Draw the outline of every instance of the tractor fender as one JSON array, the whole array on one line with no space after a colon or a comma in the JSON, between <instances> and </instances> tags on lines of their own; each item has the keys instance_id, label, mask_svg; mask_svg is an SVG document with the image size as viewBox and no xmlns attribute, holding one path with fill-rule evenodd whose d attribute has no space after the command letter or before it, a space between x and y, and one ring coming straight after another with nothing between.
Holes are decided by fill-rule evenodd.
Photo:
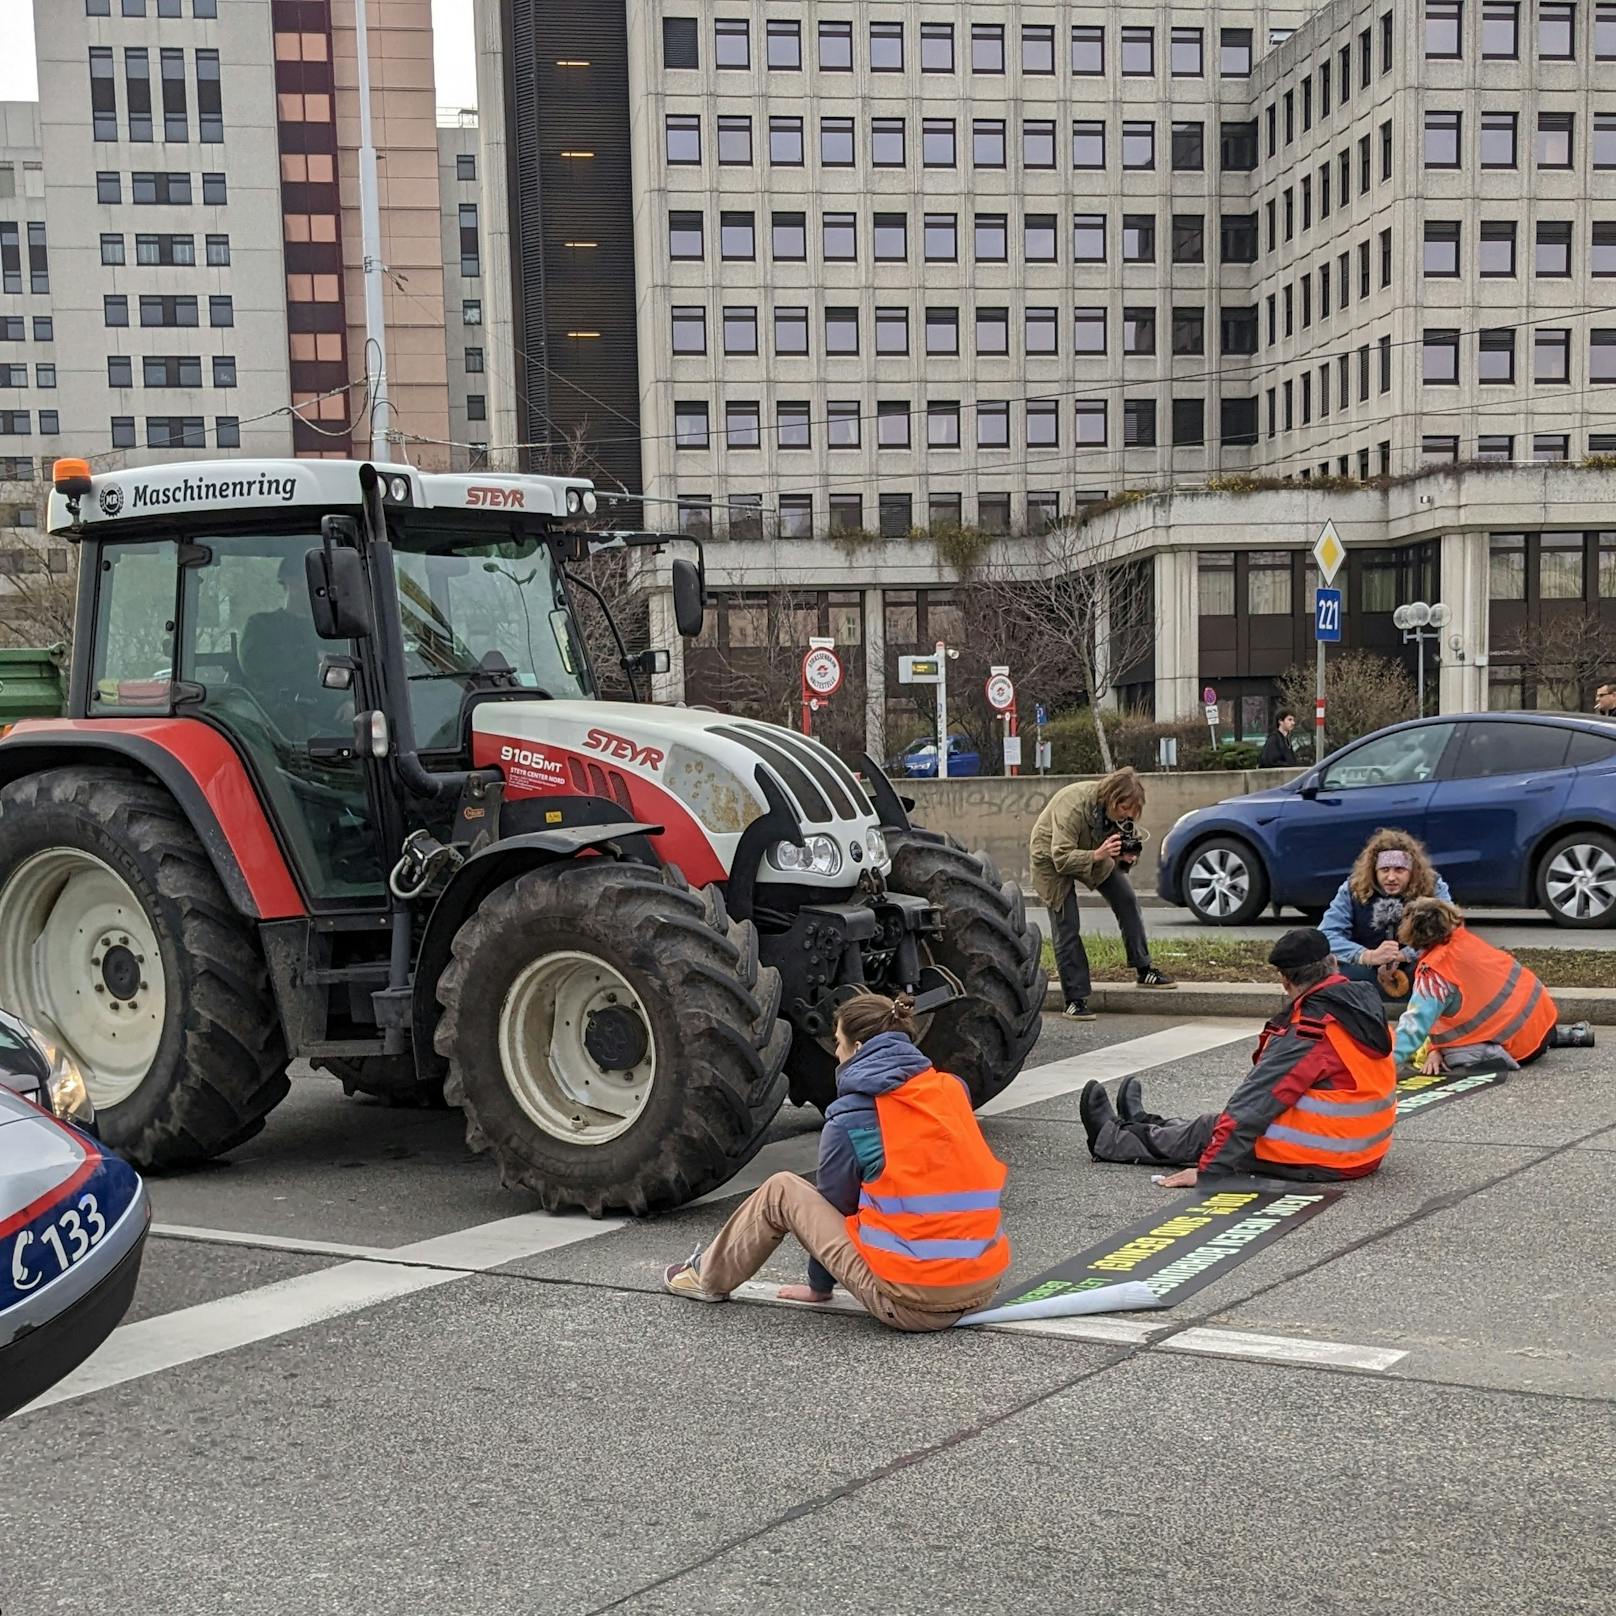
<instances>
[{"instance_id":1,"label":"tractor fender","mask_svg":"<svg viewBox=\"0 0 1616 1616\"><path fill-rule=\"evenodd\" d=\"M476 853L458 868L432 907L418 951L413 980L412 1020L417 1062L435 1061L434 1040L438 1009L436 997L437 982L450 957L452 940L465 920L492 891L531 869L596 853L619 842L631 846L633 839L660 835L662 826L626 820L614 823L575 826L504 837Z\"/></svg>"},{"instance_id":2,"label":"tractor fender","mask_svg":"<svg viewBox=\"0 0 1616 1616\"><path fill-rule=\"evenodd\" d=\"M56 765L106 762L128 767L163 786L173 797L196 832L235 909L251 919L268 920L302 917L307 911L248 772L231 744L219 731L195 718L78 720L46 719L19 721L0 743L0 785Z\"/></svg>"}]
</instances>

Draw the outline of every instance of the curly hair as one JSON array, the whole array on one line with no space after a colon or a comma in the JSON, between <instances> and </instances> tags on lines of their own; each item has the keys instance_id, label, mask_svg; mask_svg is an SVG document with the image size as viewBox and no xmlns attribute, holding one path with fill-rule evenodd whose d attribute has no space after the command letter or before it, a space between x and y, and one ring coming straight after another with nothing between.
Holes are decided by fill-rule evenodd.
<instances>
[{"instance_id":1,"label":"curly hair","mask_svg":"<svg viewBox=\"0 0 1616 1616\"><path fill-rule=\"evenodd\" d=\"M1422 952L1443 942L1465 923L1463 913L1451 903L1432 897L1417 900L1408 906L1398 930L1398 941L1406 947L1412 947Z\"/></svg>"},{"instance_id":2,"label":"curly hair","mask_svg":"<svg viewBox=\"0 0 1616 1616\"><path fill-rule=\"evenodd\" d=\"M1357 857L1348 879L1349 891L1361 903L1370 903L1376 892L1376 864L1380 853L1390 850L1402 851L1409 856L1412 867L1410 881L1403 895L1405 902L1436 896L1437 874L1422 843L1406 831L1383 827L1373 834Z\"/></svg>"}]
</instances>

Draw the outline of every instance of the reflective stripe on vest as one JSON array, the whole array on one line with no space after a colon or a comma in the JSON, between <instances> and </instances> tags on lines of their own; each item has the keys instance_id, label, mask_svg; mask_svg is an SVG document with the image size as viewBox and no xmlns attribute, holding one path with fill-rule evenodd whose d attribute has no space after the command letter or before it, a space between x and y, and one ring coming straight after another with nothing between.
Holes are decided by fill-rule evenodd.
<instances>
[{"instance_id":1,"label":"reflective stripe on vest","mask_svg":"<svg viewBox=\"0 0 1616 1616\"><path fill-rule=\"evenodd\" d=\"M1455 1015L1439 1017L1430 1037L1434 1048L1450 1048L1471 1044L1498 1044L1517 1060L1528 1059L1540 1050L1556 1022L1559 1012L1544 986L1528 968L1461 926L1444 942L1427 951L1422 962L1456 989L1461 1003Z\"/></svg>"},{"instance_id":2,"label":"reflective stripe on vest","mask_svg":"<svg viewBox=\"0 0 1616 1616\"><path fill-rule=\"evenodd\" d=\"M847 1218L848 1235L875 1275L891 1284L946 1290L987 1285L1009 1266L1009 1246L1001 1231L1000 1208L1005 1169L988 1148L962 1085L953 1077L930 1068L875 1099L884 1157L881 1173L862 1188L856 1212Z\"/></svg>"},{"instance_id":3,"label":"reflective stripe on vest","mask_svg":"<svg viewBox=\"0 0 1616 1616\"><path fill-rule=\"evenodd\" d=\"M1395 1119L1395 1067L1390 1053L1380 1056L1358 1044L1332 1017L1323 1023L1323 1035L1348 1079L1348 1086L1333 1089L1317 1088L1304 1093L1256 1138L1253 1152L1260 1161L1346 1173L1373 1168L1388 1149ZM1300 1016L1293 1011L1292 1025Z\"/></svg>"}]
</instances>

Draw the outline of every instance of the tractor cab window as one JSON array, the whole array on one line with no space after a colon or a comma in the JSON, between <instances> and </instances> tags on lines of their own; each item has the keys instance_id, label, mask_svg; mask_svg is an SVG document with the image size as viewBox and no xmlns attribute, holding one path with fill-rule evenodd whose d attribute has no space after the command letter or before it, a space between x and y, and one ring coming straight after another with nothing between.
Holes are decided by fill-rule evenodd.
<instances>
[{"instance_id":1,"label":"tractor cab window","mask_svg":"<svg viewBox=\"0 0 1616 1616\"><path fill-rule=\"evenodd\" d=\"M173 673L175 613L178 588L177 548L171 541L135 544L108 544L102 549L97 594L97 619L90 691L91 715L106 715L118 709L168 710Z\"/></svg>"},{"instance_id":2,"label":"tractor cab window","mask_svg":"<svg viewBox=\"0 0 1616 1616\"><path fill-rule=\"evenodd\" d=\"M222 538L194 536L211 554L204 564L185 568L178 677L204 691L196 710L231 735L264 788L266 807L312 895L336 900L380 892L381 870L362 764L332 760L330 743L351 744L354 710L351 692L324 688L319 674L322 656L352 653L351 643L321 641L315 633L303 557L322 543L317 529L295 534L243 534Z\"/></svg>"},{"instance_id":3,"label":"tractor cab window","mask_svg":"<svg viewBox=\"0 0 1616 1616\"><path fill-rule=\"evenodd\" d=\"M560 570L542 536L513 534L483 542L463 527L415 526L395 543L394 562L416 744L423 751L458 751L462 747L467 696L520 689L551 700L590 697L593 685L568 604Z\"/></svg>"}]
</instances>

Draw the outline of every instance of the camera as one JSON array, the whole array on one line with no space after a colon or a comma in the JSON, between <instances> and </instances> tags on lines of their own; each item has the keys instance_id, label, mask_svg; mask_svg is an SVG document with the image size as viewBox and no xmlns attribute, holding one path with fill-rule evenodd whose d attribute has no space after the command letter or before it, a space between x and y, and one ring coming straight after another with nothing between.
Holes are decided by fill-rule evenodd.
<instances>
[{"instance_id":1,"label":"camera","mask_svg":"<svg viewBox=\"0 0 1616 1616\"><path fill-rule=\"evenodd\" d=\"M1143 836L1137 831L1134 821L1130 818L1120 821L1108 820L1109 831L1120 838L1119 861L1126 863L1134 863L1139 857L1143 848Z\"/></svg>"}]
</instances>

